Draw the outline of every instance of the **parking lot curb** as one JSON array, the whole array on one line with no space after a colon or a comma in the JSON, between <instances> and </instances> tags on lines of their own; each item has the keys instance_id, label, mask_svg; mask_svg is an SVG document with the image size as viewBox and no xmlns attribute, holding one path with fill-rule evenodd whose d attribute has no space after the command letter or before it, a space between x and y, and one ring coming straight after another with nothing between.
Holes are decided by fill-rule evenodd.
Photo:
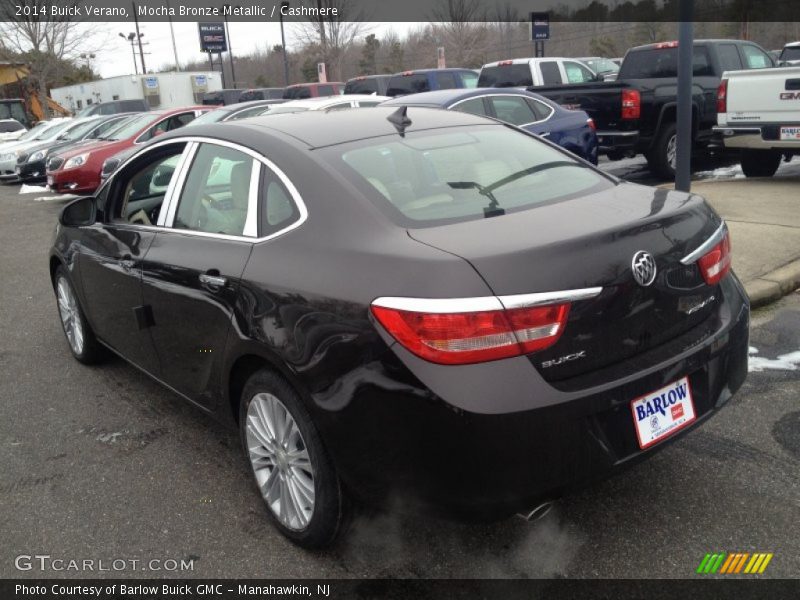
<instances>
[{"instance_id":1,"label":"parking lot curb","mask_svg":"<svg viewBox=\"0 0 800 600\"><path fill-rule=\"evenodd\" d=\"M796 259L779 268L752 280L744 284L751 303L751 308L757 308L774 302L800 288L800 259Z\"/></svg>"}]
</instances>

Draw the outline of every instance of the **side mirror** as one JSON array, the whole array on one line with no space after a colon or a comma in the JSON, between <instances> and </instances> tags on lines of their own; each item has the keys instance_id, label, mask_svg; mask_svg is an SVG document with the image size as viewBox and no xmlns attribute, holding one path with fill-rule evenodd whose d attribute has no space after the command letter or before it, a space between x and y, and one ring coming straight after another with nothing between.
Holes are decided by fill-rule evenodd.
<instances>
[{"instance_id":1,"label":"side mirror","mask_svg":"<svg viewBox=\"0 0 800 600\"><path fill-rule=\"evenodd\" d=\"M61 224L67 227L77 227L90 225L94 223L96 219L96 205L94 197L89 196L76 199L65 206L62 210L59 219Z\"/></svg>"}]
</instances>

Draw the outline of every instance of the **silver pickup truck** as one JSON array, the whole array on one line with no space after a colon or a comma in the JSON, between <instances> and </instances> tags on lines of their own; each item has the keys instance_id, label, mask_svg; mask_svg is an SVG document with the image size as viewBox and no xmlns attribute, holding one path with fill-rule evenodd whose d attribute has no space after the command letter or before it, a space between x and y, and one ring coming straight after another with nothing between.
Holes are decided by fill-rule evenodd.
<instances>
[{"instance_id":1,"label":"silver pickup truck","mask_svg":"<svg viewBox=\"0 0 800 600\"><path fill-rule=\"evenodd\" d=\"M713 129L726 148L741 149L741 163L744 174L749 177L768 177L774 174L782 159L788 161L795 155L800 154L800 66L724 72L717 94L718 125Z\"/></svg>"}]
</instances>

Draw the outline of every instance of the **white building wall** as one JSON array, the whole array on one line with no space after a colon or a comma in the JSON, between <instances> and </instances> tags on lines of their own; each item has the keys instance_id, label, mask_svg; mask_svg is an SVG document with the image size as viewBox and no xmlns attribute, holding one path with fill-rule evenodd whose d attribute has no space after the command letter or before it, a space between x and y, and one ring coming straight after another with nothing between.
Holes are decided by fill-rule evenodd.
<instances>
[{"instance_id":1,"label":"white building wall","mask_svg":"<svg viewBox=\"0 0 800 600\"><path fill-rule=\"evenodd\" d=\"M139 99L145 98L142 80L146 77L156 77L158 81L160 104L150 107L155 110L176 108L195 104L192 86L192 76L202 75L206 77L207 91L215 91L222 88L220 74L216 72L171 72L143 75L127 75L51 89L50 94L56 102L75 113L89 105L116 100Z\"/></svg>"}]
</instances>

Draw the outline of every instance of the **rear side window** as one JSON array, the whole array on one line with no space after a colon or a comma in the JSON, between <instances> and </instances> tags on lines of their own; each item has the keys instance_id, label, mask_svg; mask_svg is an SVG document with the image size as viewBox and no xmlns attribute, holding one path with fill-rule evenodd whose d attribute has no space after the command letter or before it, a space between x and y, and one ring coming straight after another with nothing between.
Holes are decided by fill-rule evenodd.
<instances>
[{"instance_id":1,"label":"rear side window","mask_svg":"<svg viewBox=\"0 0 800 600\"><path fill-rule=\"evenodd\" d=\"M771 58L764 52L755 46L746 44L741 46L742 53L744 57L745 68L750 69L756 69L772 67L773 64Z\"/></svg>"},{"instance_id":2,"label":"rear side window","mask_svg":"<svg viewBox=\"0 0 800 600\"><path fill-rule=\"evenodd\" d=\"M333 86L329 85L319 85L317 89L319 96L327 96L334 95L335 93Z\"/></svg>"},{"instance_id":3,"label":"rear side window","mask_svg":"<svg viewBox=\"0 0 800 600\"><path fill-rule=\"evenodd\" d=\"M259 236L264 237L275 233L289 226L300 218L300 213L289 191L277 175L269 168L262 166L263 173L261 187L260 210Z\"/></svg>"},{"instance_id":4,"label":"rear side window","mask_svg":"<svg viewBox=\"0 0 800 600\"><path fill-rule=\"evenodd\" d=\"M553 61L549 61L547 62L543 62L539 65L544 85L559 85L563 83L561 75L557 63Z\"/></svg>"},{"instance_id":5,"label":"rear side window","mask_svg":"<svg viewBox=\"0 0 800 600\"><path fill-rule=\"evenodd\" d=\"M537 118L536 120L543 120L547 118L554 112L553 108L543 102L530 98L526 98L527 103L531 108L535 114Z\"/></svg>"},{"instance_id":6,"label":"rear side window","mask_svg":"<svg viewBox=\"0 0 800 600\"><path fill-rule=\"evenodd\" d=\"M425 73L419 73L415 74L393 76L389 83L387 94L389 96L393 96L423 92L430 90L428 75Z\"/></svg>"},{"instance_id":7,"label":"rear side window","mask_svg":"<svg viewBox=\"0 0 800 600\"><path fill-rule=\"evenodd\" d=\"M365 140L324 150L324 154L344 176L349 179L401 226L423 227L496 216L499 209L508 214L532 208L543 203L565 199L611 187L612 183L593 169L527 134L497 125L408 133L404 139L396 136Z\"/></svg>"},{"instance_id":8,"label":"rear side window","mask_svg":"<svg viewBox=\"0 0 800 600\"><path fill-rule=\"evenodd\" d=\"M784 61L791 61L800 60L800 46L786 46L782 51L779 57L779 60Z\"/></svg>"},{"instance_id":9,"label":"rear side window","mask_svg":"<svg viewBox=\"0 0 800 600\"><path fill-rule=\"evenodd\" d=\"M527 87L533 85L531 69L528 63L521 64L508 64L488 67L484 67L480 73L477 84L478 87Z\"/></svg>"}]
</instances>

